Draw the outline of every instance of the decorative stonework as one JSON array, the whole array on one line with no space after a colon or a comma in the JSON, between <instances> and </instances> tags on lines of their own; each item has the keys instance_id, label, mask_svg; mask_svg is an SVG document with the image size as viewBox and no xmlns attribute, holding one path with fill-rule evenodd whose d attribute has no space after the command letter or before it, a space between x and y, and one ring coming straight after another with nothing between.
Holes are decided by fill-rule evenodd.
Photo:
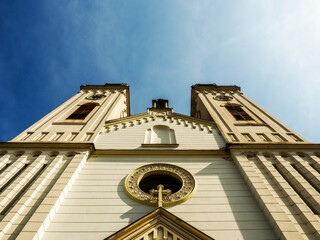
<instances>
[{"instance_id":1,"label":"decorative stonework","mask_svg":"<svg viewBox=\"0 0 320 240\"><path fill-rule=\"evenodd\" d=\"M145 177L160 174L168 175L174 177L179 180L183 184L180 190L172 194L168 195L164 195L162 200L164 206L168 206L177 204L185 201L189 199L196 190L196 182L191 173L180 167L174 165L168 164L156 164L151 164L140 167L136 169L128 175L125 181L125 190L130 197L139 202L144 204L156 206L158 202L158 196L147 193L141 190L139 186L140 181Z\"/></svg>"},{"instance_id":2,"label":"decorative stonework","mask_svg":"<svg viewBox=\"0 0 320 240\"><path fill-rule=\"evenodd\" d=\"M92 95L86 98L89 100L98 100L106 97L106 95L102 94L96 94Z\"/></svg>"},{"instance_id":3,"label":"decorative stonework","mask_svg":"<svg viewBox=\"0 0 320 240\"><path fill-rule=\"evenodd\" d=\"M221 101L230 101L234 98L233 97L224 95L219 95L213 98L216 100Z\"/></svg>"},{"instance_id":4,"label":"decorative stonework","mask_svg":"<svg viewBox=\"0 0 320 240\"><path fill-rule=\"evenodd\" d=\"M151 115L149 116L160 117L171 116L173 112L173 110L169 108L160 109L154 108L150 108L149 107L148 112Z\"/></svg>"}]
</instances>

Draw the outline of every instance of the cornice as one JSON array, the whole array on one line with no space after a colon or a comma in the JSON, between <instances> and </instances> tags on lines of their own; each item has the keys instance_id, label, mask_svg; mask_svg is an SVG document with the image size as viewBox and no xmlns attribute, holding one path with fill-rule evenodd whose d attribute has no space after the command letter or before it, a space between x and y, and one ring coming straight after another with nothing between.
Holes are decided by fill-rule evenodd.
<instances>
[{"instance_id":1,"label":"cornice","mask_svg":"<svg viewBox=\"0 0 320 240\"><path fill-rule=\"evenodd\" d=\"M129 85L125 83L121 83L119 84L113 84L97 85L86 85L88 84L82 85L80 86L80 90L93 90L91 89L96 90L103 89L105 90L110 89L114 90L115 89L129 89Z\"/></svg>"},{"instance_id":2,"label":"cornice","mask_svg":"<svg viewBox=\"0 0 320 240\"><path fill-rule=\"evenodd\" d=\"M0 148L11 149L23 148L26 149L44 149L42 148L49 149L61 149L59 150L68 149L85 149L90 150L90 152L96 151L93 143L80 143L82 142L74 143L66 143L58 142L60 143L46 142L0 142Z\"/></svg>"},{"instance_id":3,"label":"cornice","mask_svg":"<svg viewBox=\"0 0 320 240\"><path fill-rule=\"evenodd\" d=\"M227 157L229 156L227 152L223 150L156 150L152 149L136 150L138 149L132 150L115 150L111 149L107 150L100 150L98 149L93 152L92 156L101 156L106 155L111 156L109 155L118 156L120 155L125 156L133 156L137 155L150 156L154 155L155 156L161 155L162 156L174 156L172 155L181 156L208 156L223 157Z\"/></svg>"},{"instance_id":4,"label":"cornice","mask_svg":"<svg viewBox=\"0 0 320 240\"><path fill-rule=\"evenodd\" d=\"M226 148L230 151L245 150L261 150L259 149L266 150L295 150L299 151L304 150L320 150L320 144L308 143L291 143L285 142L287 143L227 143L227 144Z\"/></svg>"},{"instance_id":5,"label":"cornice","mask_svg":"<svg viewBox=\"0 0 320 240\"><path fill-rule=\"evenodd\" d=\"M149 114L147 113L142 113L140 114L134 115L122 118L115 119L109 120L105 122L105 126L117 124L119 124L132 121L141 119L145 117L149 117Z\"/></svg>"},{"instance_id":6,"label":"cornice","mask_svg":"<svg viewBox=\"0 0 320 240\"><path fill-rule=\"evenodd\" d=\"M205 90L209 91L213 90L224 91L240 91L241 89L240 87L235 85L223 86L219 86L215 84L196 84L191 86L192 90Z\"/></svg>"}]
</instances>

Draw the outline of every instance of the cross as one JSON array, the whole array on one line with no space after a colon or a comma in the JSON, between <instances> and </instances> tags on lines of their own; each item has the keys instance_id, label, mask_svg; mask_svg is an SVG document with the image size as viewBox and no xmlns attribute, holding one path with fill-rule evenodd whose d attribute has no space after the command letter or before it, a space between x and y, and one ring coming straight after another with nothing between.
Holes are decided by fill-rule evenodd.
<instances>
[{"instance_id":1,"label":"cross","mask_svg":"<svg viewBox=\"0 0 320 240\"><path fill-rule=\"evenodd\" d=\"M162 207L163 200L162 199L163 194L168 195L172 194L171 193L171 190L169 189L164 190L164 186L160 184L157 186L157 190L153 189L152 189L149 191L151 195L159 194L158 195L158 207Z\"/></svg>"}]
</instances>

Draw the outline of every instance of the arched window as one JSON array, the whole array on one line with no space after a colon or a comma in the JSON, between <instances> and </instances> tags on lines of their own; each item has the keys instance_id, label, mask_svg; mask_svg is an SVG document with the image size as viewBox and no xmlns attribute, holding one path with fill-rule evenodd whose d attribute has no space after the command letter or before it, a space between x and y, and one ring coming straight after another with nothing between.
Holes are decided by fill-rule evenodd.
<instances>
[{"instance_id":1,"label":"arched window","mask_svg":"<svg viewBox=\"0 0 320 240\"><path fill-rule=\"evenodd\" d=\"M254 120L251 116L246 113L242 108L241 105L237 104L226 104L225 106L226 108L232 115L236 120Z\"/></svg>"},{"instance_id":2,"label":"arched window","mask_svg":"<svg viewBox=\"0 0 320 240\"><path fill-rule=\"evenodd\" d=\"M85 119L88 114L99 104L97 103L86 103L82 105L70 115L67 119L70 120L81 120Z\"/></svg>"},{"instance_id":3,"label":"arched window","mask_svg":"<svg viewBox=\"0 0 320 240\"><path fill-rule=\"evenodd\" d=\"M152 129L147 129L145 139L145 144L176 144L175 134L173 129L171 129L167 126L163 125L156 125L151 128Z\"/></svg>"}]
</instances>

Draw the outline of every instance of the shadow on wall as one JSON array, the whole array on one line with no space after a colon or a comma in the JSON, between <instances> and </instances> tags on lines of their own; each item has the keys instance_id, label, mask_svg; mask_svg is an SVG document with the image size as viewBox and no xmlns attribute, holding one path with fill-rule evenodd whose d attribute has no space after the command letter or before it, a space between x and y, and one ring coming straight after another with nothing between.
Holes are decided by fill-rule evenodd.
<instances>
[{"instance_id":1,"label":"shadow on wall","mask_svg":"<svg viewBox=\"0 0 320 240\"><path fill-rule=\"evenodd\" d=\"M240 231L243 240L256 239L254 240L265 239L277 239L268 220L267 220L251 192L249 188L246 184L242 176L232 161L226 160L226 164L221 165L214 163L209 164L209 165L195 174L195 176L198 180L202 176L216 176L218 179L211 178L205 185L214 185L218 188L217 184L220 184L222 190L212 190L210 195L206 196L215 199L215 205L218 198L224 199L227 198L228 203L221 203L221 209L228 205L230 209L226 211L231 211L234 219L230 221L236 223L238 228L236 231ZM216 221L221 221L222 226L224 221L220 218ZM215 192L219 192L219 196L216 196ZM231 166L226 168L229 164Z\"/></svg>"},{"instance_id":2,"label":"shadow on wall","mask_svg":"<svg viewBox=\"0 0 320 240\"><path fill-rule=\"evenodd\" d=\"M137 202L131 199L126 193L124 189L125 176L119 183L117 187L118 197L119 195L119 201L123 201L126 205L131 207L131 209L120 216L122 220L123 219L128 219L129 223L130 224L137 220L156 209L155 207L144 205Z\"/></svg>"}]
</instances>

